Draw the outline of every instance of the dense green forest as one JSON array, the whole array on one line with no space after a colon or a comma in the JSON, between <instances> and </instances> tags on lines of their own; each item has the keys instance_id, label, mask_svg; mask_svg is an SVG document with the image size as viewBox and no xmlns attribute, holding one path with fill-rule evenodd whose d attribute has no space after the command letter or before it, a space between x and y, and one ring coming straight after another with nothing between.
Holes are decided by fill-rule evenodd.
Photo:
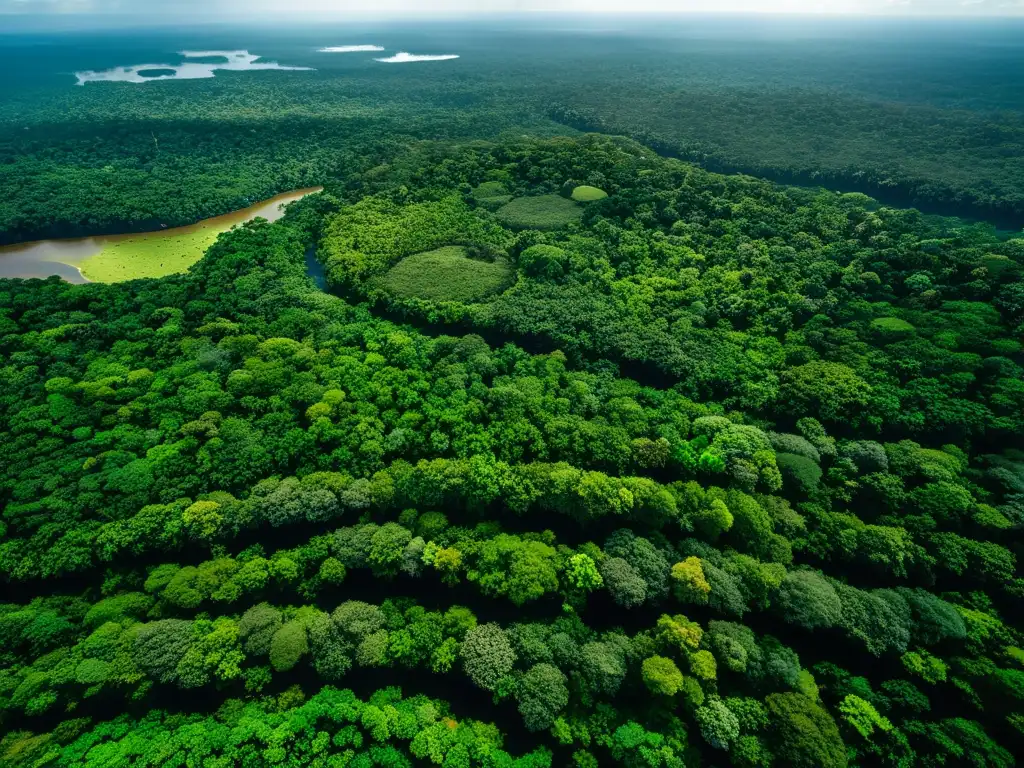
<instances>
[{"instance_id":1,"label":"dense green forest","mask_svg":"<svg viewBox=\"0 0 1024 768\"><path fill-rule=\"evenodd\" d=\"M292 204L280 222L255 221L225 234L187 274L110 285L0 280L1 565L6 599L0 606L0 761L13 767L162 765L664 767L1012 766L1024 747L1024 583L1016 562L1024 553L1023 237L881 205L863 195L787 188L746 176L721 176L621 137L590 136L462 142L393 141L388 158L358 155L331 169L326 191ZM305 263L314 249L329 290L317 289Z\"/></svg>"},{"instance_id":2,"label":"dense green forest","mask_svg":"<svg viewBox=\"0 0 1024 768\"><path fill-rule=\"evenodd\" d=\"M892 205L987 219L1015 231L1024 226L1024 93L1019 74L1024 65L1024 29L1019 22L939 23L815 22L808 31L793 23L734 20L652 24L625 21L618 32L574 22L579 31L508 24L467 26L454 23L364 30L266 29L156 32L0 34L0 71L17 72L0 85L0 242L177 226L230 211L290 189L315 185L386 161L411 140L475 139L595 131L630 136L661 152L717 169L871 194ZM245 47L282 63L316 68L315 72L223 73L211 80L152 82L139 87L107 82L74 88L71 71L159 60L185 44L196 48ZM461 59L419 67L381 65L364 56L317 54L316 47L361 34L411 50L457 51Z\"/></svg>"}]
</instances>

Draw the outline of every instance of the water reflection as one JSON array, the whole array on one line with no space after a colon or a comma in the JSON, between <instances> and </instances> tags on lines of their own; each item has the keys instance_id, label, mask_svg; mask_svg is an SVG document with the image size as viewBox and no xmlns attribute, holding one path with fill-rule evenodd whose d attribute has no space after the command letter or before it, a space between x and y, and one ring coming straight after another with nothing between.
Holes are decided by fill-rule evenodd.
<instances>
[{"instance_id":1,"label":"water reflection","mask_svg":"<svg viewBox=\"0 0 1024 768\"><path fill-rule=\"evenodd\" d=\"M141 83L167 79L193 79L212 78L216 70L234 71L288 70L293 71L312 71L310 67L291 66L281 65L276 62L256 61L261 57L246 50L235 50L227 51L210 50L206 51L182 51L178 54L187 59L219 59L215 61L186 61L178 65L152 63L112 68L107 70L76 72L77 85L84 85L88 82L107 81Z\"/></svg>"},{"instance_id":2,"label":"water reflection","mask_svg":"<svg viewBox=\"0 0 1024 768\"><path fill-rule=\"evenodd\" d=\"M324 290L327 284L325 271L322 263L317 259L315 247L310 247L305 254L305 263L307 275L313 279L314 283L318 289Z\"/></svg>"}]
</instances>

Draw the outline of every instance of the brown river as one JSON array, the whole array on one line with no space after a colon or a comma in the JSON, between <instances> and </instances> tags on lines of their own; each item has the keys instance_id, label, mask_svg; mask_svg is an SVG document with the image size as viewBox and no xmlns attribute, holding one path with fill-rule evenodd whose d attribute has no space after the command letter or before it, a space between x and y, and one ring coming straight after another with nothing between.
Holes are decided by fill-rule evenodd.
<instances>
[{"instance_id":1,"label":"brown river","mask_svg":"<svg viewBox=\"0 0 1024 768\"><path fill-rule=\"evenodd\" d=\"M147 263L153 253L167 253L168 265L171 259L185 268L199 259L220 232L258 217L274 221L283 216L284 206L309 194L321 191L323 187L312 187L284 193L246 208L201 221L196 224L144 233L131 233L80 238L43 240L0 247L0 278L44 278L54 275L73 283L90 282L81 271L83 261L99 256L121 258L129 268L121 279L168 274L168 268L160 269ZM110 267L105 270L97 269L98 274L108 274Z\"/></svg>"}]
</instances>

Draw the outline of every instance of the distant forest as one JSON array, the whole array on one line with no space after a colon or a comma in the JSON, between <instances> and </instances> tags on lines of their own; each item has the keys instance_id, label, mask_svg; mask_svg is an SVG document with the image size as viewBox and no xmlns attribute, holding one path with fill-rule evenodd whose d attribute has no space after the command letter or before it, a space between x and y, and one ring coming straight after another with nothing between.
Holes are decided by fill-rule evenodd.
<instances>
[{"instance_id":1,"label":"distant forest","mask_svg":"<svg viewBox=\"0 0 1024 768\"><path fill-rule=\"evenodd\" d=\"M152 83L140 88L98 83L80 89L49 71L75 60L48 47L38 63L50 76L30 73L2 86L0 105L0 183L7 192L0 202L0 242L181 224L225 212L285 190L316 184L384 162L409 141L494 138L506 133L546 135L593 131L631 136L662 153L700 163L712 170L749 173L785 181L868 193L892 204L986 219L1010 230L1024 227L1024 88L1015 74L1024 66L1024 52L1011 29L938 27L929 34L895 25L894 30L860 29L825 39L741 30L730 36L719 30L644 30L616 35L517 31L406 35L411 46L447 45L464 53L460 60L418 66L377 64L357 54L316 54L307 34L267 38L265 31L239 37L250 47L285 62L318 67L317 72L222 73L212 80ZM132 47L119 54L123 36L92 41L110 46L104 65L131 63ZM0 50L0 65L25 70L25 48Z\"/></svg>"}]
</instances>

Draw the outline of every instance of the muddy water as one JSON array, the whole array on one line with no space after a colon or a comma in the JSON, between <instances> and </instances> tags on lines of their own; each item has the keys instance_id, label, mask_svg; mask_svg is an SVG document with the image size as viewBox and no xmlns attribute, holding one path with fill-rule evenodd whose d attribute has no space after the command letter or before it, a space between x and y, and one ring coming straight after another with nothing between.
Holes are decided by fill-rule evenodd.
<instances>
[{"instance_id":1,"label":"muddy water","mask_svg":"<svg viewBox=\"0 0 1024 768\"><path fill-rule=\"evenodd\" d=\"M220 216L203 220L193 225L164 229L148 233L131 233L81 238L44 240L0 247L0 278L45 278L54 274L71 283L90 282L80 273L79 266L82 261L101 252L107 246L127 240L139 240L219 233L260 216L273 222L282 216L284 206L309 194L321 191L323 187L312 187L284 193L246 208Z\"/></svg>"}]
</instances>

